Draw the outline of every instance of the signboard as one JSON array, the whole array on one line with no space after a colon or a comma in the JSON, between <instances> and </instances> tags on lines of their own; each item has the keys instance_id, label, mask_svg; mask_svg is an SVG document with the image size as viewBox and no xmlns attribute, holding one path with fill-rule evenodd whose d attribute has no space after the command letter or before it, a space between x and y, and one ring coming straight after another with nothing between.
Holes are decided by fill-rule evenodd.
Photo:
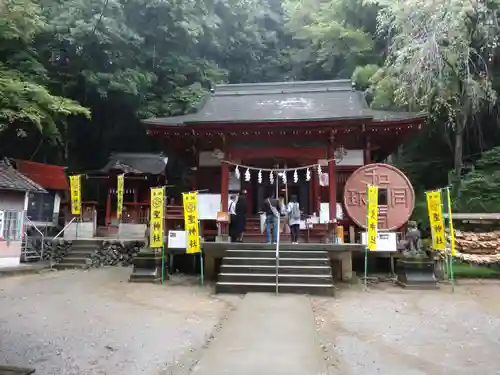
<instances>
[{"instance_id":1,"label":"signboard","mask_svg":"<svg viewBox=\"0 0 500 375\"><path fill-rule=\"evenodd\" d=\"M187 234L187 238L186 253L191 254L200 252L199 224L198 219L198 204L197 200L198 196L197 192L191 192L187 193L183 193L184 221L185 219L185 230Z\"/></svg>"},{"instance_id":2,"label":"signboard","mask_svg":"<svg viewBox=\"0 0 500 375\"><path fill-rule=\"evenodd\" d=\"M378 231L376 239L376 247L373 251L396 252L397 250L397 234L394 232L382 232ZM361 240L362 244L367 245L367 233L362 231L361 236Z\"/></svg>"},{"instance_id":3,"label":"signboard","mask_svg":"<svg viewBox=\"0 0 500 375\"><path fill-rule=\"evenodd\" d=\"M197 211L199 220L217 220L217 215L221 210L221 194L197 194Z\"/></svg>"},{"instance_id":4,"label":"signboard","mask_svg":"<svg viewBox=\"0 0 500 375\"><path fill-rule=\"evenodd\" d=\"M222 223L229 223L230 221L230 216L228 212L221 212L223 211L219 212L218 211L216 221Z\"/></svg>"},{"instance_id":5,"label":"signboard","mask_svg":"<svg viewBox=\"0 0 500 375\"><path fill-rule=\"evenodd\" d=\"M80 215L81 213L81 175L72 175L74 176L70 176L70 184L71 206L71 211L73 215Z\"/></svg>"},{"instance_id":6,"label":"signboard","mask_svg":"<svg viewBox=\"0 0 500 375\"><path fill-rule=\"evenodd\" d=\"M122 216L123 210L123 205L124 185L124 174L120 174L122 175L118 175L117 180L117 217L119 220Z\"/></svg>"},{"instance_id":7,"label":"signboard","mask_svg":"<svg viewBox=\"0 0 500 375\"><path fill-rule=\"evenodd\" d=\"M428 212L431 229L432 239L432 245L434 249L442 250L445 249L445 240L444 223L442 214L441 199L441 191L438 190L434 191L426 192L427 200Z\"/></svg>"},{"instance_id":8,"label":"signboard","mask_svg":"<svg viewBox=\"0 0 500 375\"><path fill-rule=\"evenodd\" d=\"M163 247L164 243L164 211L165 189L164 187L159 187L155 188L151 188L151 198L150 221L150 246L153 248L159 248Z\"/></svg>"},{"instance_id":9,"label":"signboard","mask_svg":"<svg viewBox=\"0 0 500 375\"><path fill-rule=\"evenodd\" d=\"M186 231L180 230L170 230L168 236L168 248L171 249L186 249L187 240L186 237Z\"/></svg>"},{"instance_id":10,"label":"signboard","mask_svg":"<svg viewBox=\"0 0 500 375\"><path fill-rule=\"evenodd\" d=\"M367 188L367 223L368 233L367 246L369 250L376 250L377 246L377 233L378 211L378 186L368 185Z\"/></svg>"}]
</instances>

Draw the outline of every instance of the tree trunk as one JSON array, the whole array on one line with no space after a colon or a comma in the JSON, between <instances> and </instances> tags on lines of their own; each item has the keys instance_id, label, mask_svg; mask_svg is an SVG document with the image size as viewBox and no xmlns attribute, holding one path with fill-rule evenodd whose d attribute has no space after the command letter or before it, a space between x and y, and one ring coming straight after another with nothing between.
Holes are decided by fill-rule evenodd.
<instances>
[{"instance_id":1,"label":"tree trunk","mask_svg":"<svg viewBox=\"0 0 500 375\"><path fill-rule=\"evenodd\" d=\"M461 178L461 174L463 163L463 137L466 124L465 125L466 118L463 114L457 116L457 120L455 134L454 157L454 177L452 183L455 191L457 190L460 184Z\"/></svg>"}]
</instances>

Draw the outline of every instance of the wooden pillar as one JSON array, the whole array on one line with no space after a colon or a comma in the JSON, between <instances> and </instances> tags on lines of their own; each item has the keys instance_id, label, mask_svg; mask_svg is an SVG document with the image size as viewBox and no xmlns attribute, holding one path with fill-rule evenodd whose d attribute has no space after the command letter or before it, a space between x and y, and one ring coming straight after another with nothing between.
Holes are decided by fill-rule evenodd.
<instances>
[{"instance_id":1,"label":"wooden pillar","mask_svg":"<svg viewBox=\"0 0 500 375\"><path fill-rule=\"evenodd\" d=\"M369 164L372 162L371 157L371 138L369 133L365 131L365 135L364 157L364 165Z\"/></svg>"},{"instance_id":2,"label":"wooden pillar","mask_svg":"<svg viewBox=\"0 0 500 375\"><path fill-rule=\"evenodd\" d=\"M334 139L332 133L330 140L328 150L328 159L331 159L328 164L329 189L329 215L332 222L336 220L336 179L335 172L336 172L334 156Z\"/></svg>"},{"instance_id":3,"label":"wooden pillar","mask_svg":"<svg viewBox=\"0 0 500 375\"><path fill-rule=\"evenodd\" d=\"M193 172L193 174L191 184L191 190L194 191L198 190L198 185L199 165L199 154L197 150L195 148L194 152L195 164L196 169Z\"/></svg>"},{"instance_id":4,"label":"wooden pillar","mask_svg":"<svg viewBox=\"0 0 500 375\"><path fill-rule=\"evenodd\" d=\"M228 212L229 190L229 164L222 162L221 165L221 197L222 203L221 201L222 212ZM223 237L229 234L229 226L225 223L221 223L221 234ZM224 159L229 161L231 158L230 152L226 149L224 153Z\"/></svg>"},{"instance_id":5,"label":"wooden pillar","mask_svg":"<svg viewBox=\"0 0 500 375\"><path fill-rule=\"evenodd\" d=\"M105 224L106 226L110 225L111 221L111 187L108 187L108 191L106 205L106 215Z\"/></svg>"}]
</instances>

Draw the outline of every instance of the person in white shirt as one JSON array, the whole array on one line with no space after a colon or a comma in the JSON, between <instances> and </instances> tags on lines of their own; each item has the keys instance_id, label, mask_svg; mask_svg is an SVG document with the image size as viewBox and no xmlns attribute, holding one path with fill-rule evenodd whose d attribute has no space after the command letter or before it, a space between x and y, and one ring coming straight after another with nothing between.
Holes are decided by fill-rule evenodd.
<instances>
[{"instance_id":1,"label":"person in white shirt","mask_svg":"<svg viewBox=\"0 0 500 375\"><path fill-rule=\"evenodd\" d=\"M296 195L292 195L290 201L287 206L287 210L292 242L294 244L298 244L300 226L300 222L301 216L300 207Z\"/></svg>"},{"instance_id":2,"label":"person in white shirt","mask_svg":"<svg viewBox=\"0 0 500 375\"><path fill-rule=\"evenodd\" d=\"M229 233L231 240L231 242L236 242L237 238L236 237L235 229L236 215L236 207L237 199L236 195L231 195L229 201L228 210L230 217L229 229Z\"/></svg>"}]
</instances>

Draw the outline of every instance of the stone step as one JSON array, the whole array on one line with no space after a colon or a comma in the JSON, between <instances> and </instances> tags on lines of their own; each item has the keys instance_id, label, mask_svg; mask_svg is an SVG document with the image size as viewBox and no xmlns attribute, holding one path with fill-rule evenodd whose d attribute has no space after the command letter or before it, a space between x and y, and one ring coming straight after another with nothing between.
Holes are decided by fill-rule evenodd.
<instances>
[{"instance_id":1,"label":"stone step","mask_svg":"<svg viewBox=\"0 0 500 375\"><path fill-rule=\"evenodd\" d=\"M75 250L88 251L92 251L97 250L101 248L100 244L90 243L80 243L78 244L72 244L70 248L70 249Z\"/></svg>"},{"instance_id":2,"label":"stone step","mask_svg":"<svg viewBox=\"0 0 500 375\"><path fill-rule=\"evenodd\" d=\"M226 250L225 255L227 257L237 257L260 258L275 258L276 250L234 250ZM279 255L280 259L287 258L321 258L328 259L328 253L325 251L313 251L293 250L280 250Z\"/></svg>"},{"instance_id":3,"label":"stone step","mask_svg":"<svg viewBox=\"0 0 500 375\"><path fill-rule=\"evenodd\" d=\"M286 250L295 251L323 251L327 252L333 248L340 245L328 244L315 244L301 243L297 244L287 243L280 243L279 251L288 251ZM254 251L259 250L276 250L276 244L258 243L227 243L228 247L226 248L229 250L250 250Z\"/></svg>"},{"instance_id":4,"label":"stone step","mask_svg":"<svg viewBox=\"0 0 500 375\"><path fill-rule=\"evenodd\" d=\"M273 257L262 258L246 257L224 257L222 263L224 265L275 265L277 260ZM279 260L279 264L283 266L325 266L329 265L329 258L284 258Z\"/></svg>"},{"instance_id":5,"label":"stone step","mask_svg":"<svg viewBox=\"0 0 500 375\"><path fill-rule=\"evenodd\" d=\"M276 279L276 275L267 273L260 274L258 273L220 273L218 276L218 281L223 282L229 282L238 283L242 282L253 283L275 283ZM299 285L307 284L326 285L330 285L333 283L333 279L331 275L311 274L312 275L302 274L279 274L279 283L288 284L301 284Z\"/></svg>"},{"instance_id":6,"label":"stone step","mask_svg":"<svg viewBox=\"0 0 500 375\"><path fill-rule=\"evenodd\" d=\"M91 250L73 249L70 248L68 251L66 256L71 257L81 257L90 258L95 252L95 250Z\"/></svg>"},{"instance_id":7,"label":"stone step","mask_svg":"<svg viewBox=\"0 0 500 375\"><path fill-rule=\"evenodd\" d=\"M275 274L276 269L275 265L221 265L221 273L246 273ZM279 265L279 274L305 274L309 275L313 274L322 275L331 275L331 266L287 266Z\"/></svg>"},{"instance_id":8,"label":"stone step","mask_svg":"<svg viewBox=\"0 0 500 375\"><path fill-rule=\"evenodd\" d=\"M86 264L85 264L77 263L79 264L71 263L58 263L53 265L53 268L56 269L64 270L65 269L86 269L90 267Z\"/></svg>"},{"instance_id":9,"label":"stone step","mask_svg":"<svg viewBox=\"0 0 500 375\"><path fill-rule=\"evenodd\" d=\"M224 293L245 294L249 292L258 292L275 293L277 284L273 283L233 282L217 282L216 287L216 293ZM313 295L334 296L334 289L333 284L328 285L318 284L306 284L280 283L277 290L281 293L285 293L308 294Z\"/></svg>"},{"instance_id":10,"label":"stone step","mask_svg":"<svg viewBox=\"0 0 500 375\"><path fill-rule=\"evenodd\" d=\"M81 264L86 265L90 263L90 258L84 257L77 257L69 255L67 255L58 263L61 264Z\"/></svg>"}]
</instances>

